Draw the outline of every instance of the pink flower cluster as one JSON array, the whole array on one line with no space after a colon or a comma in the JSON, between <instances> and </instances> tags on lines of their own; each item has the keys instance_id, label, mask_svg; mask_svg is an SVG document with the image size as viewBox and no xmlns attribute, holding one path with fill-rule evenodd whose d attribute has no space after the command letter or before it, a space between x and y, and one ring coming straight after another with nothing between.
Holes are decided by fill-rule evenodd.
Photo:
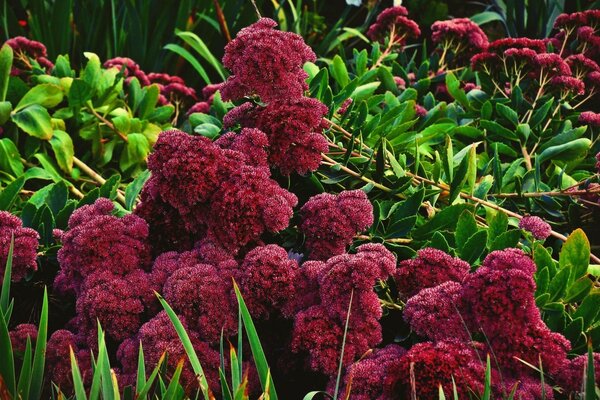
<instances>
[{"instance_id":1,"label":"pink flower cluster","mask_svg":"<svg viewBox=\"0 0 600 400\"><path fill-rule=\"evenodd\" d=\"M461 56L470 57L487 49L488 43L487 35L483 32L479 26L467 18L456 18L445 21L435 21L431 27L432 35L432 40L435 44L442 45L442 47L449 48L455 52L457 56Z\"/></svg>"},{"instance_id":2,"label":"pink flower cluster","mask_svg":"<svg viewBox=\"0 0 600 400\"><path fill-rule=\"evenodd\" d=\"M136 62L129 58L125 57L116 57L106 61L103 65L106 68L116 68L123 72L126 84L129 84L133 78L137 79L142 87L149 86L153 84L157 85L160 91L158 103L160 105L183 103L190 107L188 114L195 112L207 112L211 104L205 101L197 102L198 98L194 89L187 86L182 78L164 73L145 73Z\"/></svg>"},{"instance_id":3,"label":"pink flower cluster","mask_svg":"<svg viewBox=\"0 0 600 400\"><path fill-rule=\"evenodd\" d=\"M25 278L28 274L37 270L37 253L39 234L33 229L23 227L21 219L5 211L0 211L0 277L3 278L7 261L11 241L14 237L14 246L13 251L11 280L16 282Z\"/></svg>"},{"instance_id":4,"label":"pink flower cluster","mask_svg":"<svg viewBox=\"0 0 600 400\"><path fill-rule=\"evenodd\" d=\"M275 30L276 22L267 18L262 18L256 23L240 31L235 39L226 46L223 62L233 73L223 85L221 90L225 99L235 100L254 95L259 96L264 106L246 102L231 110L224 118L224 124L227 129L239 123L242 127L257 128L264 132L268 139L268 162L286 176L294 172L304 174L316 170L321 162L321 154L328 151L327 139L322 135L322 118L328 113L328 108L316 99L304 97L304 92L308 87L306 83L307 74L302 70L305 62L315 60L315 55L299 36L292 33Z\"/></svg>"},{"instance_id":5,"label":"pink flower cluster","mask_svg":"<svg viewBox=\"0 0 600 400\"><path fill-rule=\"evenodd\" d=\"M549 224L539 217L535 216L524 216L519 222L519 228L520 228L531 233L535 239L540 240L544 240L551 235L552 230Z\"/></svg>"},{"instance_id":6,"label":"pink flower cluster","mask_svg":"<svg viewBox=\"0 0 600 400\"><path fill-rule=\"evenodd\" d=\"M168 244L170 238L188 236L192 239L183 242L187 245L192 244L207 234L222 246L230 250L236 250L258 239L265 231L276 232L286 228L297 200L293 194L280 187L270 176L269 170L264 167L265 160L257 159L266 140L264 133L244 128L228 150L204 137L195 137L179 131L166 131L161 134L147 162L152 175L143 190L141 205L135 211L149 222L152 241L157 243L159 251L163 249L161 244ZM225 138L220 144L224 146Z\"/></svg>"},{"instance_id":7,"label":"pink flower cluster","mask_svg":"<svg viewBox=\"0 0 600 400\"><path fill-rule=\"evenodd\" d=\"M476 392L482 388L482 360L488 354L493 355L496 365L493 372L502 379L495 379L495 390L499 392L506 391L506 381L522 381L517 392L528 398L536 398L541 392L541 386L527 383L536 378L531 369L516 359L518 358L536 366L541 358L543 369L558 381L564 376L570 344L562 335L553 332L543 323L534 298L536 286L533 277L536 267L532 260L519 249L508 249L490 253L475 272L465 273L457 280L448 279L432 287L425 287L409 298L403 316L415 333L431 341L413 346L408 353L410 361L415 363L417 394L426 398L433 398L438 394L429 391L441 384L449 394L451 389L451 382L445 379L452 374L456 380L460 391L472 390ZM398 376L403 391L409 389L409 366L407 361ZM395 277L400 293L406 284L403 280L405 275L396 273ZM452 354L452 363L446 365L442 360L446 357L442 353ZM419 362L427 363L437 361L424 371L426 363L417 368ZM429 352L436 357L427 362ZM445 350L441 353L435 353L438 347ZM398 270L407 268L400 263ZM441 368L453 368L445 372ZM420 253L416 260L423 257Z\"/></svg>"},{"instance_id":8,"label":"pink flower cluster","mask_svg":"<svg viewBox=\"0 0 600 400\"><path fill-rule=\"evenodd\" d=\"M306 247L310 252L310 259L325 260L333 256L344 253L347 247L352 241L356 233L364 230L373 223L373 208L365 192L358 190L343 191L337 195L325 193L311 197L301 209L303 218L300 228L306 237Z\"/></svg>"},{"instance_id":9,"label":"pink flower cluster","mask_svg":"<svg viewBox=\"0 0 600 400\"><path fill-rule=\"evenodd\" d=\"M54 64L47 58L47 49L42 43L28 39L25 37L19 36L7 40L5 44L9 45L13 50L14 54L14 61L11 70L11 75L14 76L24 77L31 72L34 67L38 67L43 69L47 72L49 72L54 68Z\"/></svg>"},{"instance_id":10,"label":"pink flower cluster","mask_svg":"<svg viewBox=\"0 0 600 400\"><path fill-rule=\"evenodd\" d=\"M402 6L395 6L383 10L378 16L374 24L368 28L367 35L371 40L383 43L389 37L391 41L390 45L403 46L409 38L418 38L421 32L416 22L408 18L408 12L406 8Z\"/></svg>"}]
</instances>

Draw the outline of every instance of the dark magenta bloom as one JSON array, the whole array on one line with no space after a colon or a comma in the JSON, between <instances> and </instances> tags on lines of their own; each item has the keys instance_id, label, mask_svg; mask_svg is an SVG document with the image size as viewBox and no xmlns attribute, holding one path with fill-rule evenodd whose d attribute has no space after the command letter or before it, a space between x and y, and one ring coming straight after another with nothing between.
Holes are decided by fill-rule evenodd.
<instances>
[{"instance_id":1,"label":"dark magenta bloom","mask_svg":"<svg viewBox=\"0 0 600 400\"><path fill-rule=\"evenodd\" d=\"M557 374L556 379L562 388L569 392L574 392L572 393L580 392L583 386L584 371L587 367L588 361L588 355L584 354L576 357L571 360L566 362L564 367ZM600 353L593 353L595 376L595 383L600 382Z\"/></svg>"},{"instance_id":2,"label":"dark magenta bloom","mask_svg":"<svg viewBox=\"0 0 600 400\"><path fill-rule=\"evenodd\" d=\"M461 293L462 295L462 286L459 282L448 281L437 286L423 289L417 294L408 299L403 313L403 317L410 325L412 330L419 335L435 342L439 341L455 339L463 341L468 341L470 337L468 329L461 314L463 311Z\"/></svg>"},{"instance_id":3,"label":"dark magenta bloom","mask_svg":"<svg viewBox=\"0 0 600 400\"><path fill-rule=\"evenodd\" d=\"M535 216L524 216L519 222L519 228L520 228L531 233L535 239L540 240L544 240L550 236L552 230L549 224L539 217Z\"/></svg>"},{"instance_id":4,"label":"dark magenta bloom","mask_svg":"<svg viewBox=\"0 0 600 400\"><path fill-rule=\"evenodd\" d=\"M140 67L136 62L129 58L125 57L116 57L106 61L103 65L104 68L109 68L113 67L118 69L123 72L126 79L126 83L129 83L134 77L138 79L141 86L147 86L151 84L150 80L144 71Z\"/></svg>"},{"instance_id":5,"label":"dark magenta bloom","mask_svg":"<svg viewBox=\"0 0 600 400\"><path fill-rule=\"evenodd\" d=\"M473 22L468 18L457 18L449 20L434 22L431 28L433 42L437 44L441 43L445 46L452 46L451 49L455 51L458 55L464 56L458 53L466 52L467 57L485 50L488 45L488 40L487 36L478 25Z\"/></svg>"},{"instance_id":6,"label":"dark magenta bloom","mask_svg":"<svg viewBox=\"0 0 600 400\"><path fill-rule=\"evenodd\" d=\"M35 348L35 344L37 339L38 333L37 327L32 324L18 324L14 329L9 332L10 339L12 346L13 351L19 352L21 353L25 351L27 339L29 338L31 342L32 352Z\"/></svg>"},{"instance_id":7,"label":"dark magenta bloom","mask_svg":"<svg viewBox=\"0 0 600 400\"><path fill-rule=\"evenodd\" d=\"M15 54L13 64L11 68L11 76L23 76L33 69L33 65L31 64L31 60L35 61L42 68L48 73L54 68L54 64L47 58L47 50L44 44L37 41L31 40L25 37L19 36L7 40L5 43L10 46Z\"/></svg>"},{"instance_id":8,"label":"dark magenta bloom","mask_svg":"<svg viewBox=\"0 0 600 400\"><path fill-rule=\"evenodd\" d=\"M408 13L405 7L401 6L395 6L383 10L378 16L375 22L368 28L367 35L372 41L378 41L383 43L390 33L394 32L393 42L397 45L403 45L409 37L416 38L420 37L420 30L417 24L413 21L407 18Z\"/></svg>"},{"instance_id":9,"label":"dark magenta bloom","mask_svg":"<svg viewBox=\"0 0 600 400\"><path fill-rule=\"evenodd\" d=\"M352 364L347 368L340 385L339 393L345 393L349 389L352 400L387 400L394 398L392 385L393 381L390 378L391 372L398 369L400 363L401 357L406 354L406 350L398 345L392 344L383 348L374 350L367 356ZM333 377L328 386L328 392L333 394L336 380Z\"/></svg>"},{"instance_id":10,"label":"dark magenta bloom","mask_svg":"<svg viewBox=\"0 0 600 400\"><path fill-rule=\"evenodd\" d=\"M257 318L268 319L273 314L280 314L282 308L289 300L295 291L294 285L298 278L298 263L288 257L287 251L278 245L268 245L254 248L245 257L240 267L239 286L245 301L252 315Z\"/></svg>"},{"instance_id":11,"label":"dark magenta bloom","mask_svg":"<svg viewBox=\"0 0 600 400\"><path fill-rule=\"evenodd\" d=\"M259 129L249 128L243 128L239 134L231 132L226 133L219 137L215 142L216 145L224 149L229 149L238 152L242 157L245 164L255 167L268 169L268 156L267 151L269 143L266 134Z\"/></svg>"},{"instance_id":12,"label":"dark magenta bloom","mask_svg":"<svg viewBox=\"0 0 600 400\"><path fill-rule=\"evenodd\" d=\"M407 299L413 296L423 289L436 286L442 283L449 281L461 282L468 273L470 269L470 265L457 257L453 257L440 250L432 248L425 248L418 251L415 258L400 262L394 276L395 281L402 298Z\"/></svg>"},{"instance_id":13,"label":"dark magenta bloom","mask_svg":"<svg viewBox=\"0 0 600 400\"><path fill-rule=\"evenodd\" d=\"M344 253L347 246L352 243L354 236L368 227L373 223L373 208L365 192L361 190L354 190L350 191L343 191L337 195L324 193L311 197L307 203L300 209L303 219L299 229L306 235L306 247L310 250L310 259L325 260L336 255Z\"/></svg>"},{"instance_id":14,"label":"dark magenta bloom","mask_svg":"<svg viewBox=\"0 0 600 400\"><path fill-rule=\"evenodd\" d=\"M58 386L63 393L68 394L74 393L70 358L70 348L74 352L84 383L88 387L91 385L92 377L91 353L89 349L80 347L75 335L71 331L61 329L54 332L50 337L47 343L45 365L45 369L46 385L50 386L50 382Z\"/></svg>"},{"instance_id":15,"label":"dark magenta bloom","mask_svg":"<svg viewBox=\"0 0 600 400\"><path fill-rule=\"evenodd\" d=\"M222 329L225 337L235 334L237 327L237 315L233 306L230 302L230 294L231 283L220 276L219 272L214 266L207 264L196 264L195 266L180 268L169 276L164 286L163 293L165 298L174 310L185 317L191 329L195 331L202 340L209 342L218 343Z\"/></svg>"},{"instance_id":16,"label":"dark magenta bloom","mask_svg":"<svg viewBox=\"0 0 600 400\"><path fill-rule=\"evenodd\" d=\"M28 274L37 270L37 253L39 234L33 229L23 227L21 219L5 211L0 211L0 277L3 279L11 241L14 236L14 246L13 251L11 280L15 282L19 281L27 276Z\"/></svg>"},{"instance_id":17,"label":"dark magenta bloom","mask_svg":"<svg viewBox=\"0 0 600 400\"><path fill-rule=\"evenodd\" d=\"M307 75L303 70L304 63L308 61L315 61L316 57L314 53L304 42L302 37L294 33L275 30L277 23L269 18L261 18L259 21L239 31L236 38L226 45L223 60L224 66L233 72L220 89L224 100L233 100L240 99L246 96L258 95L264 103L283 98L287 99L300 98L308 87L305 81Z\"/></svg>"},{"instance_id":18,"label":"dark magenta bloom","mask_svg":"<svg viewBox=\"0 0 600 400\"><path fill-rule=\"evenodd\" d=\"M68 225L69 229L61 236L63 246L58 253L58 258L61 268L55 284L62 291L79 293L80 287L84 279L93 273L100 272L109 272L115 275L124 275L137 269L146 268L150 262L150 247L148 243L148 226L142 218L132 214L119 218L111 214L114 206L110 200L101 198L91 205L86 205L78 209L71 215Z\"/></svg>"}]
</instances>

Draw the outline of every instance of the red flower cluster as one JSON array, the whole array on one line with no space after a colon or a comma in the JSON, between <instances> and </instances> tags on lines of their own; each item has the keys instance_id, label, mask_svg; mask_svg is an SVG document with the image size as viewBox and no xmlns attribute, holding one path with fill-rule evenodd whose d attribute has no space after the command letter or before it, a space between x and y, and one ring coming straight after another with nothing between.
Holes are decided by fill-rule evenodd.
<instances>
[{"instance_id":1,"label":"red flower cluster","mask_svg":"<svg viewBox=\"0 0 600 400\"><path fill-rule=\"evenodd\" d=\"M79 294L84 280L92 274L107 272L114 275L123 276L138 269L143 269L148 267L150 263L150 247L148 243L148 226L144 220L134 215L128 215L122 218L118 218L112 215L113 203L107 199L99 199L94 204L84 206L74 212L71 216L68 223L69 231L59 234L63 245L58 254L58 258L61 268L55 280L55 287L64 292L72 292Z\"/></svg>"},{"instance_id":2,"label":"red flower cluster","mask_svg":"<svg viewBox=\"0 0 600 400\"><path fill-rule=\"evenodd\" d=\"M301 36L293 33L274 30L278 23L268 18L261 18L259 21L243 29L238 33L236 38L226 45L223 60L224 66L230 69L233 73L222 86L221 90L224 100L236 100L248 96L257 95L265 102L282 99L299 99L308 87L305 82L307 75L302 68L305 62L317 60L315 54L304 42Z\"/></svg>"},{"instance_id":3,"label":"red flower cluster","mask_svg":"<svg viewBox=\"0 0 600 400\"><path fill-rule=\"evenodd\" d=\"M47 58L47 49L42 43L28 39L25 37L19 36L7 40L5 44L9 45L13 50L14 54L14 60L11 69L11 76L17 76L24 77L35 67L41 68L48 72L49 72L54 68L54 64Z\"/></svg>"},{"instance_id":4,"label":"red flower cluster","mask_svg":"<svg viewBox=\"0 0 600 400\"><path fill-rule=\"evenodd\" d=\"M357 232L363 231L373 223L373 208L365 192L361 190L353 190L351 191L343 191L336 195L325 193L311 197L301 209L303 219L299 229L306 235L306 247L310 252L310 259L325 260L336 255L344 253L346 248L352 241Z\"/></svg>"},{"instance_id":5,"label":"red flower cluster","mask_svg":"<svg viewBox=\"0 0 600 400\"><path fill-rule=\"evenodd\" d=\"M37 253L39 234L33 229L23 227L21 219L5 211L0 211L0 277L3 278L7 261L11 241L14 237L14 246L13 251L11 280L16 282L26 277L29 273L37 270Z\"/></svg>"},{"instance_id":6,"label":"red flower cluster","mask_svg":"<svg viewBox=\"0 0 600 400\"><path fill-rule=\"evenodd\" d=\"M394 274L394 278L401 298L407 299L413 296L423 289L433 287L448 281L462 282L470 269L470 265L464 261L456 257L452 257L444 252L433 248L425 248L418 251L416 258L402 261Z\"/></svg>"},{"instance_id":7,"label":"red flower cluster","mask_svg":"<svg viewBox=\"0 0 600 400\"><path fill-rule=\"evenodd\" d=\"M266 231L276 232L286 228L297 200L293 194L283 189L269 177L269 170L263 167L264 161L259 161L260 152L256 152L265 141L264 135L254 130L243 130L240 138L233 141L230 149L225 149L203 137L195 137L179 131L166 131L161 134L147 163L152 175L143 190L141 209L135 211L148 220L153 237L160 243L168 242L167 238L176 236L177 230L183 228L191 239L184 242L188 244L198 240L206 233L224 248L234 251L257 239ZM183 222L176 227L165 223L165 218L172 222ZM164 227L166 235L162 237Z\"/></svg>"},{"instance_id":8,"label":"red flower cluster","mask_svg":"<svg viewBox=\"0 0 600 400\"><path fill-rule=\"evenodd\" d=\"M72 349L77 361L83 380L84 385L87 387L91 386L92 376L91 354L90 350L80 346L75 335L70 331L61 329L54 332L49 339L47 343L45 365L46 367L45 376L48 381L54 383L64 393L73 393L73 384L70 357L70 349Z\"/></svg>"},{"instance_id":9,"label":"red flower cluster","mask_svg":"<svg viewBox=\"0 0 600 400\"><path fill-rule=\"evenodd\" d=\"M374 41L384 42L389 37L392 45L401 46L405 44L408 38L418 38L421 33L419 27L413 20L407 18L408 12L405 7L399 6L395 6L383 10L378 16L375 23L370 26L367 32L367 36Z\"/></svg>"},{"instance_id":10,"label":"red flower cluster","mask_svg":"<svg viewBox=\"0 0 600 400\"><path fill-rule=\"evenodd\" d=\"M10 340L12 347L13 351L22 353L25 351L27 339L29 338L31 342L32 349L34 349L38 334L38 331L36 326L32 324L18 324L14 329L9 332Z\"/></svg>"},{"instance_id":11,"label":"red flower cluster","mask_svg":"<svg viewBox=\"0 0 600 400\"><path fill-rule=\"evenodd\" d=\"M549 224L539 217L535 216L524 216L519 222L519 228L520 228L531 233L535 239L544 240L550 236L552 230Z\"/></svg>"},{"instance_id":12,"label":"red flower cluster","mask_svg":"<svg viewBox=\"0 0 600 400\"><path fill-rule=\"evenodd\" d=\"M470 57L475 54L479 53L487 48L488 44L488 40L487 35L483 32L479 26L467 18L457 18L445 21L435 21L431 27L432 35L432 41L436 44L441 45L445 48L449 48L453 50L456 56L461 56Z\"/></svg>"}]
</instances>

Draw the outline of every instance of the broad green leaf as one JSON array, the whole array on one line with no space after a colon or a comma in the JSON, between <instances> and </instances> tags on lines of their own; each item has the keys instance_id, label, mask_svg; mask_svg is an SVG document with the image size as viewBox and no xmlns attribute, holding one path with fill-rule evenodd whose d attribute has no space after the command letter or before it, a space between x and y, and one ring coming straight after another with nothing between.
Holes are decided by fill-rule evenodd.
<instances>
[{"instance_id":1,"label":"broad green leaf","mask_svg":"<svg viewBox=\"0 0 600 400\"><path fill-rule=\"evenodd\" d=\"M516 247L518 243L521 233L519 230L510 230L501 234L493 239L491 247L490 246L489 251L502 250L508 248Z\"/></svg>"},{"instance_id":2,"label":"broad green leaf","mask_svg":"<svg viewBox=\"0 0 600 400\"><path fill-rule=\"evenodd\" d=\"M447 229L451 230L455 227L459 217L464 210L472 208L471 206L466 204L456 204L445 208L428 221L423 225L416 228L413 232L413 237L420 239L425 238L430 235L435 231L447 230Z\"/></svg>"},{"instance_id":3,"label":"broad green leaf","mask_svg":"<svg viewBox=\"0 0 600 400\"><path fill-rule=\"evenodd\" d=\"M484 11L482 12L481 12L471 16L470 19L475 23L480 26L486 24L490 22L499 21L503 21L502 16L498 13L494 11Z\"/></svg>"},{"instance_id":4,"label":"broad green leaf","mask_svg":"<svg viewBox=\"0 0 600 400\"><path fill-rule=\"evenodd\" d=\"M335 55L332 62L331 69L331 74L338 84L340 88L344 87L348 84L350 80L346 66L343 59L339 55Z\"/></svg>"},{"instance_id":5,"label":"broad green leaf","mask_svg":"<svg viewBox=\"0 0 600 400\"><path fill-rule=\"evenodd\" d=\"M567 289L564 300L567 303L576 303L581 301L588 295L591 290L593 286L593 282L585 276L580 278L571 285Z\"/></svg>"},{"instance_id":6,"label":"broad green leaf","mask_svg":"<svg viewBox=\"0 0 600 400\"><path fill-rule=\"evenodd\" d=\"M150 170L145 170L137 176L127 187L125 191L125 208L128 210L132 210L136 199L146 181L150 178Z\"/></svg>"},{"instance_id":7,"label":"broad green leaf","mask_svg":"<svg viewBox=\"0 0 600 400\"><path fill-rule=\"evenodd\" d=\"M144 162L150 151L150 145L146 137L143 134L135 133L127 135L128 141L124 150L121 155L119 163L121 170L126 171L135 166L140 165Z\"/></svg>"},{"instance_id":8,"label":"broad green leaf","mask_svg":"<svg viewBox=\"0 0 600 400\"><path fill-rule=\"evenodd\" d=\"M2 138L4 139L0 139L0 170L4 171L11 174L16 177L18 177L24 173L24 169L23 164L21 160L21 156L17 147L11 139L7 138Z\"/></svg>"},{"instance_id":9,"label":"broad green leaf","mask_svg":"<svg viewBox=\"0 0 600 400\"><path fill-rule=\"evenodd\" d=\"M52 84L40 84L30 89L23 97L16 106L14 111L17 112L26 107L33 105L38 105L47 109L55 107L63 100L64 94L61 86Z\"/></svg>"},{"instance_id":10,"label":"broad green leaf","mask_svg":"<svg viewBox=\"0 0 600 400\"><path fill-rule=\"evenodd\" d=\"M68 102L70 107L80 107L84 105L87 101L92 99L93 95L93 87L89 83L82 79L74 79L71 84L68 94Z\"/></svg>"},{"instance_id":11,"label":"broad green leaf","mask_svg":"<svg viewBox=\"0 0 600 400\"><path fill-rule=\"evenodd\" d=\"M4 125L10 118L12 110L12 103L11 103L7 101L3 101L1 102L0 103L0 125Z\"/></svg>"},{"instance_id":12,"label":"broad green leaf","mask_svg":"<svg viewBox=\"0 0 600 400\"><path fill-rule=\"evenodd\" d=\"M531 120L529 122L530 128L534 129L544 121L554 102L554 98L550 98L536 110L533 112Z\"/></svg>"},{"instance_id":13,"label":"broad green leaf","mask_svg":"<svg viewBox=\"0 0 600 400\"><path fill-rule=\"evenodd\" d=\"M590 255L590 243L582 229L578 229L571 233L563 245L559 255L559 265L561 269L569 269L571 271L567 286L571 286L575 281L586 274L589 265Z\"/></svg>"},{"instance_id":14,"label":"broad green leaf","mask_svg":"<svg viewBox=\"0 0 600 400\"><path fill-rule=\"evenodd\" d=\"M508 225L508 218L506 214L502 212L494 210L490 208L486 208L486 220L488 227L488 247L491 247L493 240L505 232L506 232Z\"/></svg>"},{"instance_id":15,"label":"broad green leaf","mask_svg":"<svg viewBox=\"0 0 600 400\"><path fill-rule=\"evenodd\" d=\"M13 50L9 45L5 43L0 50L0 102L5 102L10 78L10 74L13 61Z\"/></svg>"},{"instance_id":16,"label":"broad green leaf","mask_svg":"<svg viewBox=\"0 0 600 400\"><path fill-rule=\"evenodd\" d=\"M580 138L563 144L547 148L540 154L536 157L540 164L548 160L569 161L582 157L591 149L591 141L586 138Z\"/></svg>"},{"instance_id":17,"label":"broad green leaf","mask_svg":"<svg viewBox=\"0 0 600 400\"><path fill-rule=\"evenodd\" d=\"M57 163L62 170L67 173L71 172L73 166L74 150L73 142L69 134L63 131L59 130L54 130L53 135L50 141L51 146L54 152Z\"/></svg>"},{"instance_id":18,"label":"broad green leaf","mask_svg":"<svg viewBox=\"0 0 600 400\"><path fill-rule=\"evenodd\" d=\"M469 239L472 236L477 232L477 226L475 218L472 212L466 210L463 211L458 220L455 233L455 239L457 248L462 252L462 250Z\"/></svg>"},{"instance_id":19,"label":"broad green leaf","mask_svg":"<svg viewBox=\"0 0 600 400\"><path fill-rule=\"evenodd\" d=\"M517 127L518 123L519 125L519 120L517 112L511 108L503 104L497 102L496 106L496 110L500 116L501 116L510 122L513 126Z\"/></svg>"},{"instance_id":20,"label":"broad green leaf","mask_svg":"<svg viewBox=\"0 0 600 400\"><path fill-rule=\"evenodd\" d=\"M446 74L445 81L448 92L458 103L466 109L470 109L470 105L467 97L464 91L460 86L461 83L451 71Z\"/></svg>"},{"instance_id":21,"label":"broad green leaf","mask_svg":"<svg viewBox=\"0 0 600 400\"><path fill-rule=\"evenodd\" d=\"M28 134L43 140L48 140L52 137L53 131L51 118L47 110L39 104L33 104L17 112L12 114L12 120L17 126Z\"/></svg>"},{"instance_id":22,"label":"broad green leaf","mask_svg":"<svg viewBox=\"0 0 600 400\"><path fill-rule=\"evenodd\" d=\"M0 191L0 210L4 210L6 211L10 210L14 202L17 198L20 192L24 185L25 181L25 177L21 176Z\"/></svg>"},{"instance_id":23,"label":"broad green leaf","mask_svg":"<svg viewBox=\"0 0 600 400\"><path fill-rule=\"evenodd\" d=\"M480 126L488 131L488 133L492 133L497 135L503 138L513 141L520 141L516 133L506 128L494 121L482 119L480 122Z\"/></svg>"},{"instance_id":24,"label":"broad green leaf","mask_svg":"<svg viewBox=\"0 0 600 400\"><path fill-rule=\"evenodd\" d=\"M586 296L577 308L577 309L572 316L574 319L579 317L583 318L584 322L584 327L586 328L596 321L600 313L600 291L595 290L597 291L593 291Z\"/></svg>"},{"instance_id":25,"label":"broad green leaf","mask_svg":"<svg viewBox=\"0 0 600 400\"><path fill-rule=\"evenodd\" d=\"M552 278L549 285L548 292L551 296L550 300L555 301L563 297L569 282L569 276L571 273L571 268L564 268L559 270L557 274Z\"/></svg>"},{"instance_id":26,"label":"broad green leaf","mask_svg":"<svg viewBox=\"0 0 600 400\"><path fill-rule=\"evenodd\" d=\"M487 240L487 230L480 230L471 236L467 241L462 249L461 253L461 258L471 264L475 263L479 258L485 249Z\"/></svg>"}]
</instances>

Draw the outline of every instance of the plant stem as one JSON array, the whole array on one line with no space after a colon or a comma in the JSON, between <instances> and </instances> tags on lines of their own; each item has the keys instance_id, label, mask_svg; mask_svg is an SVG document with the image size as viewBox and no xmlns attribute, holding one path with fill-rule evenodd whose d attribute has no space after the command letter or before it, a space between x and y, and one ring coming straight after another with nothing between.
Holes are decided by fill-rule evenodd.
<instances>
[{"instance_id":1,"label":"plant stem","mask_svg":"<svg viewBox=\"0 0 600 400\"><path fill-rule=\"evenodd\" d=\"M223 11L219 4L218 0L213 0L218 21L220 26L221 32L225 37L228 43L232 40Z\"/></svg>"},{"instance_id":2,"label":"plant stem","mask_svg":"<svg viewBox=\"0 0 600 400\"><path fill-rule=\"evenodd\" d=\"M98 113L92 106L88 105L87 107L90 112L103 123L106 125L114 132L123 140L127 143L128 139L126 135L119 131L114 125L114 124Z\"/></svg>"},{"instance_id":3,"label":"plant stem","mask_svg":"<svg viewBox=\"0 0 600 400\"><path fill-rule=\"evenodd\" d=\"M102 186L106 181L104 178L82 161L75 156L73 159L74 164L96 182L97 182ZM121 192L117 190L117 198L119 202L125 205L125 198Z\"/></svg>"}]
</instances>

